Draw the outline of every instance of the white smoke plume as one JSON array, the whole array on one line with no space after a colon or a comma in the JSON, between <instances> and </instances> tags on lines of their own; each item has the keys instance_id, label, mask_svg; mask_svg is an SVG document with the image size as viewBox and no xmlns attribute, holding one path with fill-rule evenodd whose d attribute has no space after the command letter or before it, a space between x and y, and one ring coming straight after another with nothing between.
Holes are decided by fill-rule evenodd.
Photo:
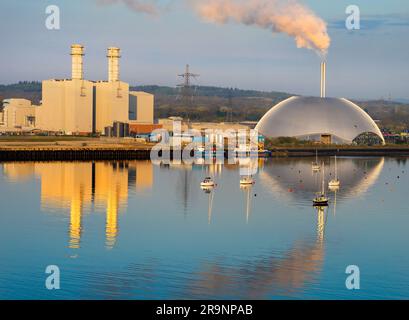
<instances>
[{"instance_id":1,"label":"white smoke plume","mask_svg":"<svg viewBox=\"0 0 409 320\"><path fill-rule=\"evenodd\" d=\"M183 0L192 6L201 18L207 21L215 23L224 24L232 22L255 26L275 32L284 33L290 36L294 37L297 47L315 50L324 59L330 46L331 40L327 32L327 26L325 22L304 5L295 0ZM133 11L154 15L160 14L164 8L164 1L169 6L174 0L161 1L157 0L95 0L100 4L104 5L117 4L123 4Z\"/></svg>"},{"instance_id":2,"label":"white smoke plume","mask_svg":"<svg viewBox=\"0 0 409 320\"><path fill-rule=\"evenodd\" d=\"M97 3L101 5L123 4L127 6L130 9L134 11L151 15L157 15L159 12L159 10L156 2L151 0L152 1L146 0L97 0Z\"/></svg>"},{"instance_id":3,"label":"white smoke plume","mask_svg":"<svg viewBox=\"0 0 409 320\"><path fill-rule=\"evenodd\" d=\"M232 21L246 25L252 25L275 32L284 33L295 38L297 47L302 48L314 49L319 55L325 58L329 48L331 40L327 32L327 26L325 22L317 16L307 7L294 0L191 0L197 13L204 19L210 22L225 24Z\"/></svg>"}]
</instances>

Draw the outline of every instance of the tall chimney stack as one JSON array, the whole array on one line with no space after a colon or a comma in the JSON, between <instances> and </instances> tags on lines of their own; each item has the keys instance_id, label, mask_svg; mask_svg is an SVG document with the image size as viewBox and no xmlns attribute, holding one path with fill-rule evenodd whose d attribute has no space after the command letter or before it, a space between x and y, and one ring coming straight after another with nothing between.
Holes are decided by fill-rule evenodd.
<instances>
[{"instance_id":1,"label":"tall chimney stack","mask_svg":"<svg viewBox=\"0 0 409 320\"><path fill-rule=\"evenodd\" d=\"M321 64L321 98L325 98L326 96L326 63L324 60Z\"/></svg>"},{"instance_id":2,"label":"tall chimney stack","mask_svg":"<svg viewBox=\"0 0 409 320\"><path fill-rule=\"evenodd\" d=\"M110 82L114 82L119 81L119 64L120 52L120 48L114 47L109 47L108 50L107 59L108 57L108 81Z\"/></svg>"},{"instance_id":3,"label":"tall chimney stack","mask_svg":"<svg viewBox=\"0 0 409 320\"><path fill-rule=\"evenodd\" d=\"M75 44L71 46L72 67L72 79L76 79L81 80L83 79L83 63L84 49L83 45Z\"/></svg>"}]
</instances>

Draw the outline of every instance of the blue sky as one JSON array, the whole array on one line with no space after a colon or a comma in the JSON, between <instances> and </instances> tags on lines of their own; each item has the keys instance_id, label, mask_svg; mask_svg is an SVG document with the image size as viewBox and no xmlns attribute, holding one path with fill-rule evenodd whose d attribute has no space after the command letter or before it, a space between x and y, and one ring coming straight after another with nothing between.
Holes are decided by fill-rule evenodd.
<instances>
[{"instance_id":1,"label":"blue sky","mask_svg":"<svg viewBox=\"0 0 409 320\"><path fill-rule=\"evenodd\" d=\"M202 74L196 84L235 87L246 89L274 90L306 95L319 95L319 58L312 50L297 49L292 38L253 27L231 24L223 26L205 23L183 4L183 0L162 0L170 4L168 11L155 17L131 11L121 4L101 6L94 0L2 0L0 6L0 38L2 42L0 53L0 83L11 83L21 80L36 80L70 77L70 63L69 48L72 43L81 43L86 47L85 68L85 78L93 80L107 79L106 47L114 45L122 48L121 78L133 84L153 84L174 86L178 83L177 74L182 72L186 63L190 64L193 71ZM327 90L329 96L364 99L391 98L409 98L409 1L405 0L336 0L306 0L302 2L328 23L328 31L333 41L328 56ZM361 12L361 30L349 31L344 28L345 8L351 4L359 5ZM51 4L59 5L61 12L61 30L51 31L45 28L45 7Z\"/></svg>"}]
</instances>

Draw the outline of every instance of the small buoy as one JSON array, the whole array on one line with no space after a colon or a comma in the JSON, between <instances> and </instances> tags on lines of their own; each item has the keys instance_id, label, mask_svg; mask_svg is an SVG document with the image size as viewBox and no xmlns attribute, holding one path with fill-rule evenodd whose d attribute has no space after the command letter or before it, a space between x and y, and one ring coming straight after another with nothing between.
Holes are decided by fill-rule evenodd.
<instances>
[{"instance_id":1,"label":"small buoy","mask_svg":"<svg viewBox=\"0 0 409 320\"><path fill-rule=\"evenodd\" d=\"M254 194L255 197L257 197L257 194Z\"/></svg>"}]
</instances>

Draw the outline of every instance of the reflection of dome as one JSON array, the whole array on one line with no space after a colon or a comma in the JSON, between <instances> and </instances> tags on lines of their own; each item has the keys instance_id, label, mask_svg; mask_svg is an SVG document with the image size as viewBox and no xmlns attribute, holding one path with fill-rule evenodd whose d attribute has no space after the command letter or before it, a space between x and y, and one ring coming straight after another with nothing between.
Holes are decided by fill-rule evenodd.
<instances>
[{"instance_id":1,"label":"reflection of dome","mask_svg":"<svg viewBox=\"0 0 409 320\"><path fill-rule=\"evenodd\" d=\"M380 137L384 143L382 134L378 127L368 114L355 104L345 99L333 98L303 97L291 97L275 106L266 113L257 125L256 129L263 135L267 137L293 137L307 139L313 139L316 135L327 134L331 135L334 142L351 143L355 138L364 133L372 133Z\"/></svg>"},{"instance_id":2,"label":"reflection of dome","mask_svg":"<svg viewBox=\"0 0 409 320\"><path fill-rule=\"evenodd\" d=\"M271 192L281 199L293 200L297 199L302 202L310 202L312 194L319 190L321 182L321 173L312 173L311 166L311 159L304 158L298 159L273 159L265 164L260 174L260 180L263 185L269 188ZM365 193L377 180L383 168L384 162L384 158L338 158L338 175L341 182L341 187L339 192L338 199L341 202L350 197L357 197ZM327 157L325 166L326 180L327 183L334 173L333 160L330 165Z\"/></svg>"}]
</instances>

